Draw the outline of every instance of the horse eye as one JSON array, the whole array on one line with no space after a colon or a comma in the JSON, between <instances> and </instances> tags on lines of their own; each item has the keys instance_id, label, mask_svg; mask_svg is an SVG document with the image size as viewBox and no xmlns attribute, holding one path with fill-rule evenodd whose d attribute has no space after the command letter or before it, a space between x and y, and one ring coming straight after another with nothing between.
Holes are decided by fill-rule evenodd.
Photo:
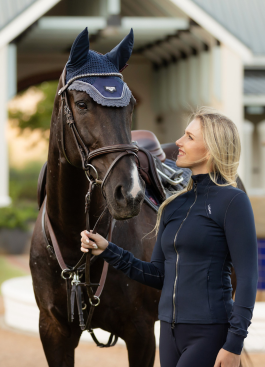
<instances>
[{"instance_id":1,"label":"horse eye","mask_svg":"<svg viewBox=\"0 0 265 367\"><path fill-rule=\"evenodd\" d=\"M87 105L83 102L78 102L77 105L78 108L82 110L83 110L87 109Z\"/></svg>"}]
</instances>

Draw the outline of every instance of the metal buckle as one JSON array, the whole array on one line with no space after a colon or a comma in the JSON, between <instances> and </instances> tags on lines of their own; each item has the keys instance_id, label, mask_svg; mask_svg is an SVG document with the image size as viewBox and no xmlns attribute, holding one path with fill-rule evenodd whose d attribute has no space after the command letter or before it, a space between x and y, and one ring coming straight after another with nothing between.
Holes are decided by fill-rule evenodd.
<instances>
[{"instance_id":1,"label":"metal buckle","mask_svg":"<svg viewBox=\"0 0 265 367\"><path fill-rule=\"evenodd\" d=\"M73 278L72 282L71 280L71 285L77 284L76 285L80 283L80 279L78 273L74 273Z\"/></svg>"},{"instance_id":2,"label":"metal buckle","mask_svg":"<svg viewBox=\"0 0 265 367\"><path fill-rule=\"evenodd\" d=\"M158 169L157 168L158 173L169 183L174 186L182 182L184 178L183 177L183 176L179 178L178 178L175 180L173 180L168 176ZM164 163L161 164L168 170L175 174L178 174L178 172L170 167ZM182 174L181 172L180 175Z\"/></svg>"},{"instance_id":3,"label":"metal buckle","mask_svg":"<svg viewBox=\"0 0 265 367\"><path fill-rule=\"evenodd\" d=\"M98 173L96 169L93 165L89 164L86 164L86 168L91 167L94 171L96 175L96 178L93 180L98 181ZM88 181L92 183L91 179L90 179L88 174L86 170L85 173L85 174L88 180Z\"/></svg>"},{"instance_id":4,"label":"metal buckle","mask_svg":"<svg viewBox=\"0 0 265 367\"><path fill-rule=\"evenodd\" d=\"M66 280L69 279L73 278L72 277L72 273L69 272L69 269L64 269L63 271L62 269L61 276L62 278ZM64 276L66 271L67 272L69 273L69 276L67 277Z\"/></svg>"},{"instance_id":5,"label":"metal buckle","mask_svg":"<svg viewBox=\"0 0 265 367\"><path fill-rule=\"evenodd\" d=\"M100 298L99 297L94 295L94 299L97 299L97 303L95 304L93 304L92 300L91 302L91 298L89 298L89 301L92 306L98 306L100 303Z\"/></svg>"}]
</instances>

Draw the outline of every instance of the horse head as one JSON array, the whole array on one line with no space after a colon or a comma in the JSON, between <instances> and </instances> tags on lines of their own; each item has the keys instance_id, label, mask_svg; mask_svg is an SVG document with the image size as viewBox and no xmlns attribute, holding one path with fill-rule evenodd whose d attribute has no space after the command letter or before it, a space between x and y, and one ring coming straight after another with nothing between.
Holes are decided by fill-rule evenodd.
<instances>
[{"instance_id":1,"label":"horse head","mask_svg":"<svg viewBox=\"0 0 265 367\"><path fill-rule=\"evenodd\" d=\"M104 55L89 49L89 41L87 28L81 32L73 43L68 61L59 82L56 100L57 108L53 109L59 122L57 134L61 136L60 154L65 163L86 170L91 179L96 179L95 175L102 180L107 172L107 182L102 190L106 199L109 211L115 219L125 219L135 216L139 213L144 196L144 184L138 173L134 152L127 148L127 154L123 155L113 164L121 152L113 151L110 147L131 145L131 124L135 100L130 90L124 81L120 71L126 67L133 48L133 30L113 49ZM109 152L94 155L88 162L87 157L105 147L110 148Z\"/></svg>"}]
</instances>

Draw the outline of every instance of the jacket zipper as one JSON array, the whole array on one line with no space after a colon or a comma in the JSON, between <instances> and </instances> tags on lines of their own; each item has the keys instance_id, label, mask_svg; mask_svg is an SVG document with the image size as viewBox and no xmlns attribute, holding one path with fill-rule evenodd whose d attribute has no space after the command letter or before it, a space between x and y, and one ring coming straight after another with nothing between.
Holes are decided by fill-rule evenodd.
<instances>
[{"instance_id":1,"label":"jacket zipper","mask_svg":"<svg viewBox=\"0 0 265 367\"><path fill-rule=\"evenodd\" d=\"M175 235L174 241L174 245L175 251L177 255L176 266L176 275L174 283L173 300L173 314L171 328L174 329L175 325L175 320L176 308L175 304L176 288L177 279L178 275L177 270L179 258L179 254L176 248L176 242L177 236L183 224L187 218L189 214L197 199L197 184L195 181L194 185L195 199L193 203L190 207L187 213L178 230Z\"/></svg>"}]
</instances>

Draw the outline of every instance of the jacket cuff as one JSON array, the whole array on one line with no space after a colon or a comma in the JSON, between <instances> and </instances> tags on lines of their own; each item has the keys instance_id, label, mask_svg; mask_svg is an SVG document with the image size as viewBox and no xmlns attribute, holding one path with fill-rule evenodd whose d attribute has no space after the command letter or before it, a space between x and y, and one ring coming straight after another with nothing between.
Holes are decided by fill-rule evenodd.
<instances>
[{"instance_id":1,"label":"jacket cuff","mask_svg":"<svg viewBox=\"0 0 265 367\"><path fill-rule=\"evenodd\" d=\"M226 341L222 348L230 352L235 354L240 355L243 348L243 345L245 337L242 335L236 334L228 330L227 337Z\"/></svg>"},{"instance_id":2,"label":"jacket cuff","mask_svg":"<svg viewBox=\"0 0 265 367\"><path fill-rule=\"evenodd\" d=\"M97 256L102 258L109 263L114 263L119 260L120 260L122 253L122 249L113 243L111 242L109 242L107 247L106 248L101 254L97 255Z\"/></svg>"}]
</instances>

